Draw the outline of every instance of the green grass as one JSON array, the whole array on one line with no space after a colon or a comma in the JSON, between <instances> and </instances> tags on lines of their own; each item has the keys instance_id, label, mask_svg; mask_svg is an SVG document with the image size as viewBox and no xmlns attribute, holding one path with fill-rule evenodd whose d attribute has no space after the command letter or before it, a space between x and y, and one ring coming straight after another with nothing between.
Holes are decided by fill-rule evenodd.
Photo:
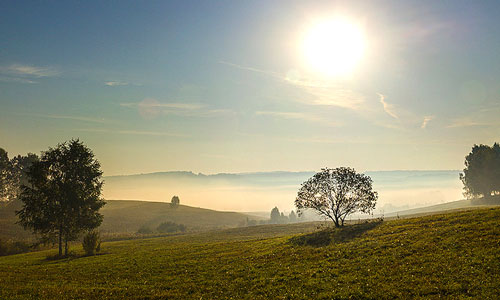
<instances>
[{"instance_id":1,"label":"green grass","mask_svg":"<svg viewBox=\"0 0 500 300\"><path fill-rule=\"evenodd\" d=\"M47 260L47 256L55 254L54 250L0 257L0 299L259 299L435 299L439 298L460 299L498 299L500 292L500 207L368 224L351 225L343 230L326 229L319 238L330 240L320 245L309 246L304 240L316 241L317 223L260 226L150 239L102 243L103 255L81 258L82 250L78 248L76 257L60 260Z\"/></svg>"}]
</instances>

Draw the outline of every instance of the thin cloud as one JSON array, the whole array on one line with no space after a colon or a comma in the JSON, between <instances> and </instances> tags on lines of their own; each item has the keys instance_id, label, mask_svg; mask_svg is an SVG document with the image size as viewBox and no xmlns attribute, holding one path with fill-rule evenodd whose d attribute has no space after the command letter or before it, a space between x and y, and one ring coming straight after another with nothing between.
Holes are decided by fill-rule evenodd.
<instances>
[{"instance_id":1,"label":"thin cloud","mask_svg":"<svg viewBox=\"0 0 500 300\"><path fill-rule=\"evenodd\" d=\"M425 116L421 125L421 128L424 129L425 129L430 121L434 119L434 116Z\"/></svg>"},{"instance_id":2,"label":"thin cloud","mask_svg":"<svg viewBox=\"0 0 500 300\"><path fill-rule=\"evenodd\" d=\"M50 67L38 67L29 65L13 64L6 67L1 68L2 73L8 74L16 76L31 77L39 78L44 77L51 77L59 75L60 71Z\"/></svg>"},{"instance_id":3,"label":"thin cloud","mask_svg":"<svg viewBox=\"0 0 500 300\"><path fill-rule=\"evenodd\" d=\"M181 134L173 133L158 131L149 131L127 130L121 130L99 129L76 129L76 131L86 132L99 133L121 134L124 135L136 135L157 136L182 137L187 137L187 135Z\"/></svg>"},{"instance_id":4,"label":"thin cloud","mask_svg":"<svg viewBox=\"0 0 500 300\"><path fill-rule=\"evenodd\" d=\"M351 90L347 89L326 87L327 88L318 88L306 87L305 90L314 98L308 103L314 105L334 106L355 110L361 110L363 105L365 101L363 96Z\"/></svg>"},{"instance_id":5,"label":"thin cloud","mask_svg":"<svg viewBox=\"0 0 500 300\"><path fill-rule=\"evenodd\" d=\"M180 103L176 102L166 103L161 103L153 99L147 99L145 100L140 102L130 103L120 103L120 106L127 107L132 107L155 108L165 108L174 109L191 110L195 110L203 108L204 106L203 104L195 103ZM151 101L146 101L149 100Z\"/></svg>"},{"instance_id":6,"label":"thin cloud","mask_svg":"<svg viewBox=\"0 0 500 300\"><path fill-rule=\"evenodd\" d=\"M166 115L175 115L187 117L208 117L221 114L232 113L232 111L227 109L216 109L208 108L206 105L198 103L181 103L177 102L161 103L155 99L147 98L140 102L126 103L120 103L120 106L125 107L136 108L141 116L146 119L151 119L157 117L161 114Z\"/></svg>"},{"instance_id":7,"label":"thin cloud","mask_svg":"<svg viewBox=\"0 0 500 300\"><path fill-rule=\"evenodd\" d=\"M39 67L28 65L12 64L8 66L0 66L0 81L5 82L12 82L28 84L35 84L39 82L34 79L46 77L53 77L59 75L60 71L50 67Z\"/></svg>"},{"instance_id":8,"label":"thin cloud","mask_svg":"<svg viewBox=\"0 0 500 300\"><path fill-rule=\"evenodd\" d=\"M313 105L335 106L354 110L358 110L362 109L365 98L354 91L321 81L304 78L296 71L292 70L286 74L244 66L223 61L219 61L219 63L236 68L266 75L290 85L299 88L309 95L308 99L300 101L306 104Z\"/></svg>"},{"instance_id":9,"label":"thin cloud","mask_svg":"<svg viewBox=\"0 0 500 300\"><path fill-rule=\"evenodd\" d=\"M476 111L470 111L464 116L452 119L450 124L445 127L449 128L472 127L489 127L493 126L497 127L500 126L500 122L498 116L500 113L500 104L490 104L484 107L483 107Z\"/></svg>"},{"instance_id":10,"label":"thin cloud","mask_svg":"<svg viewBox=\"0 0 500 300\"><path fill-rule=\"evenodd\" d=\"M93 118L78 116L61 115L57 115L47 114L49 115L43 114L34 114L20 113L16 113L16 115L45 118L54 119L61 119L79 121L95 123L103 123L101 124L109 123L113 123L110 120Z\"/></svg>"},{"instance_id":11,"label":"thin cloud","mask_svg":"<svg viewBox=\"0 0 500 300\"><path fill-rule=\"evenodd\" d=\"M118 86L125 86L130 84L128 82L116 81L108 81L104 83L107 86L113 87Z\"/></svg>"},{"instance_id":12,"label":"thin cloud","mask_svg":"<svg viewBox=\"0 0 500 300\"><path fill-rule=\"evenodd\" d=\"M285 77L281 74L276 72L264 70L256 68L245 66L240 65L224 61L219 61L218 63L233 67L244 70L255 72L267 75L278 79L282 79Z\"/></svg>"},{"instance_id":13,"label":"thin cloud","mask_svg":"<svg viewBox=\"0 0 500 300\"><path fill-rule=\"evenodd\" d=\"M39 83L36 81L24 78L12 77L2 77L4 76L0 77L0 81L5 82L13 82L29 84L34 84Z\"/></svg>"},{"instance_id":14,"label":"thin cloud","mask_svg":"<svg viewBox=\"0 0 500 300\"><path fill-rule=\"evenodd\" d=\"M377 93L380 98L380 102L383 106L384 111L393 118L398 119L400 118L398 116L394 111L393 105L390 104L385 101L385 96L379 93Z\"/></svg>"},{"instance_id":15,"label":"thin cloud","mask_svg":"<svg viewBox=\"0 0 500 300\"><path fill-rule=\"evenodd\" d=\"M326 120L316 116L299 112L290 112L268 111L256 111L255 114L257 115L270 116L287 119L294 119L320 123L330 126L339 126L339 124L331 121Z\"/></svg>"},{"instance_id":16,"label":"thin cloud","mask_svg":"<svg viewBox=\"0 0 500 300\"><path fill-rule=\"evenodd\" d=\"M483 122L479 122L471 120L455 120L450 124L445 127L447 128L451 128L470 127L487 127L495 125L492 123Z\"/></svg>"}]
</instances>

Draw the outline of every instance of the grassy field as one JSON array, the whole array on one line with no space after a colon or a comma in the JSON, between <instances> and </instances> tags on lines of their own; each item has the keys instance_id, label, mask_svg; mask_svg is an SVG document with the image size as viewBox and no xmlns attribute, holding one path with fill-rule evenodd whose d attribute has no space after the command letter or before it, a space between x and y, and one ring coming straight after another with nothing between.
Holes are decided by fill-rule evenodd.
<instances>
[{"instance_id":1,"label":"grassy field","mask_svg":"<svg viewBox=\"0 0 500 300\"><path fill-rule=\"evenodd\" d=\"M100 211L104 216L104 220L99 230L106 236L120 235L136 233L138 229L144 226L154 230L162 222L170 221L186 225L188 231L195 231L235 227L245 223L247 218L257 220L263 219L260 217L247 215L242 213L232 212L225 212L193 207L182 205L175 209L170 207L170 203L123 200L108 200L106 205ZM20 225L16 224L18 219L15 215L15 211L21 209L21 203L16 201L0 208L0 239L33 240L34 238L30 232L23 229Z\"/></svg>"},{"instance_id":2,"label":"grassy field","mask_svg":"<svg viewBox=\"0 0 500 300\"><path fill-rule=\"evenodd\" d=\"M71 299L75 298L98 299L381 299L407 298L436 299L440 298L463 299L499 299L500 292L500 208L491 208L446 214L365 224L351 225L341 230L324 229L318 232L318 223L308 223L284 225L269 225L214 231L204 233L149 239L103 243L103 255L83 258L81 249L77 249L74 257L62 260L47 260L54 250L0 257L0 299Z\"/></svg>"}]
</instances>

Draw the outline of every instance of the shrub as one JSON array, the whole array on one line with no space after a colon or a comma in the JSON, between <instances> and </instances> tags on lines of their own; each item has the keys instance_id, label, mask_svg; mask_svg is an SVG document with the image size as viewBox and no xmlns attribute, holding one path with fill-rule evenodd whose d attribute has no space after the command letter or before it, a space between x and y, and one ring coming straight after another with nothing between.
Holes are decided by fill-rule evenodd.
<instances>
[{"instance_id":1,"label":"shrub","mask_svg":"<svg viewBox=\"0 0 500 300\"><path fill-rule=\"evenodd\" d=\"M139 234L149 234L153 233L153 230L151 228L144 226L140 228L139 229L137 232Z\"/></svg>"},{"instance_id":2,"label":"shrub","mask_svg":"<svg viewBox=\"0 0 500 300\"><path fill-rule=\"evenodd\" d=\"M30 245L29 243L22 241L9 241L1 240L0 238L0 256L10 255L14 254L25 253L33 250L38 247L35 245Z\"/></svg>"},{"instance_id":3,"label":"shrub","mask_svg":"<svg viewBox=\"0 0 500 300\"><path fill-rule=\"evenodd\" d=\"M176 224L175 222L167 221L169 222L164 222L160 224L157 228L157 231L161 233L171 233L180 231L183 232L186 230L186 226L182 224Z\"/></svg>"},{"instance_id":4,"label":"shrub","mask_svg":"<svg viewBox=\"0 0 500 300\"><path fill-rule=\"evenodd\" d=\"M90 231L84 236L82 244L84 250L86 255L91 256L89 255L94 255L99 252L100 252L101 241L99 232L95 230L91 231Z\"/></svg>"}]
</instances>

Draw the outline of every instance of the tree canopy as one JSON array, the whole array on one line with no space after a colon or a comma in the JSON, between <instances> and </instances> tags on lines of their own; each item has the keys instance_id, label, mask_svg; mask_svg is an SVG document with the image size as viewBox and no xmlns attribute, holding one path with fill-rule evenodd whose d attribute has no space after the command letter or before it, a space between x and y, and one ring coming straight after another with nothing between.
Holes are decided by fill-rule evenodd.
<instances>
[{"instance_id":1,"label":"tree canopy","mask_svg":"<svg viewBox=\"0 0 500 300\"><path fill-rule=\"evenodd\" d=\"M171 204L170 204L172 208L177 208L179 205L180 204L180 200L178 196L173 196L171 200Z\"/></svg>"},{"instance_id":2,"label":"tree canopy","mask_svg":"<svg viewBox=\"0 0 500 300\"><path fill-rule=\"evenodd\" d=\"M40 160L34 162L26 173L28 184L23 185L19 199L23 202L22 210L15 212L19 217L19 223L26 229L31 229L46 239L54 239L57 235L59 244L59 255L62 255L62 243L65 242L65 254L68 254L68 241L75 240L82 231L94 229L100 225L103 218L98 210L106 203L100 197L103 183L101 179L102 175L99 162L95 158L91 150L78 140L72 140L42 153Z\"/></svg>"},{"instance_id":3,"label":"tree canopy","mask_svg":"<svg viewBox=\"0 0 500 300\"><path fill-rule=\"evenodd\" d=\"M27 172L32 163L38 160L38 156L36 154L30 153L26 156L19 155L10 159L8 157L8 153L4 149L0 148L0 201L9 201L18 197L21 189L21 185L28 184L27 177Z\"/></svg>"},{"instance_id":4,"label":"tree canopy","mask_svg":"<svg viewBox=\"0 0 500 300\"><path fill-rule=\"evenodd\" d=\"M11 171L11 165L10 161L8 157L8 154L4 149L0 148L0 200L4 201L9 199L11 194L11 175L10 177Z\"/></svg>"},{"instance_id":5,"label":"tree canopy","mask_svg":"<svg viewBox=\"0 0 500 300\"><path fill-rule=\"evenodd\" d=\"M483 145L474 145L471 152L465 157L465 168L460 175L460 178L464 185L464 195L470 198L476 197L478 196L489 197L493 194L500 194L500 145L496 142L493 146Z\"/></svg>"},{"instance_id":6,"label":"tree canopy","mask_svg":"<svg viewBox=\"0 0 500 300\"><path fill-rule=\"evenodd\" d=\"M372 181L370 177L366 175L357 173L354 169L346 167L340 167L335 169L325 168L303 183L298 192L295 203L300 215L303 209L313 209L319 214L334 221L336 227L343 226L345 218L349 215L356 212L369 213L374 210L378 196L377 192L372 190Z\"/></svg>"},{"instance_id":7,"label":"tree canopy","mask_svg":"<svg viewBox=\"0 0 500 300\"><path fill-rule=\"evenodd\" d=\"M281 217L281 215L279 209L276 207L275 207L271 210L270 217L270 223L275 224L276 224L280 223Z\"/></svg>"}]
</instances>

